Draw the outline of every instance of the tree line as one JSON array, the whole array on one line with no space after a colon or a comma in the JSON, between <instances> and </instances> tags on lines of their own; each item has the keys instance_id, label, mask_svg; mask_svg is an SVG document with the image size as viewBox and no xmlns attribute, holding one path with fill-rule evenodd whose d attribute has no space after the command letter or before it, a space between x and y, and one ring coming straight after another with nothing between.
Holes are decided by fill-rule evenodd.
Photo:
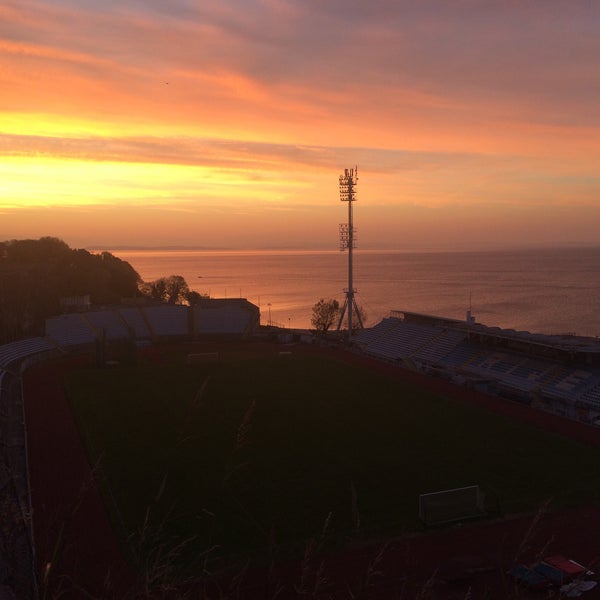
<instances>
[{"instance_id":1,"label":"tree line","mask_svg":"<svg viewBox=\"0 0 600 600\"><path fill-rule=\"evenodd\" d=\"M0 344L29 336L43 335L45 319L61 313L61 297L89 296L92 305L107 305L120 303L125 298L140 298L173 304L178 303L195 303L201 295L190 290L183 276L173 275L145 283L130 264L107 252L93 253L83 249L72 249L63 241L54 237L44 237L36 240L12 240L0 242Z\"/></svg>"}]
</instances>

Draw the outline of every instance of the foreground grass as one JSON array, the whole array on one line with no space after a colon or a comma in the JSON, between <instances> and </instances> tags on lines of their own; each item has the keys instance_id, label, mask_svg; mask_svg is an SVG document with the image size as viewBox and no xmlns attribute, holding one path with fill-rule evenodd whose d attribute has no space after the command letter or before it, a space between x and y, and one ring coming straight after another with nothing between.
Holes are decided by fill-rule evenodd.
<instances>
[{"instance_id":1,"label":"foreground grass","mask_svg":"<svg viewBox=\"0 0 600 600\"><path fill-rule=\"evenodd\" d=\"M140 548L177 548L178 559L190 572L205 567L209 559L260 553L281 545L288 547L321 533L326 522L328 531L343 538L355 532L392 533L417 529L418 494L479 483L493 506L508 512L533 510L549 498L559 505L595 500L600 472L600 451L573 442L333 360L295 355L251 359L222 359L219 363L193 366L131 367L71 372L67 382L68 395L82 431L91 463L100 465L104 494L120 532Z\"/></svg>"}]
</instances>

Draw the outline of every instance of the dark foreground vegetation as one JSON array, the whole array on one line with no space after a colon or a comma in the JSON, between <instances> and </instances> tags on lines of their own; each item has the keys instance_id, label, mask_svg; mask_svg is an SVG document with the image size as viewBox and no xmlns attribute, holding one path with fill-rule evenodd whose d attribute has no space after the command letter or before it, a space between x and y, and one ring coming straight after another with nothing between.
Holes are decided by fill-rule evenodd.
<instances>
[{"instance_id":1,"label":"dark foreground vegetation","mask_svg":"<svg viewBox=\"0 0 600 600\"><path fill-rule=\"evenodd\" d=\"M143 366L73 371L67 381L68 396L82 432L91 464L96 464L106 502L126 553L140 568L164 559L173 563L181 576L195 576L247 558L290 557L302 552L308 538L326 539L332 550L351 539L397 534L418 529L418 494L479 483L487 495L487 509L493 514L532 511L548 500L559 507L598 500L597 482L600 476L600 449L590 448L467 405L460 404L336 360L292 354L265 358L221 358L219 362L186 366L182 355L163 368Z\"/></svg>"},{"instance_id":2,"label":"dark foreground vegetation","mask_svg":"<svg viewBox=\"0 0 600 600\"><path fill-rule=\"evenodd\" d=\"M176 275L167 276L151 282L143 282L131 265L108 252L93 253L83 249L72 249L65 242L53 237L45 237L37 240L13 240L0 242L0 344L29 336L43 335L45 318L62 313L65 309L60 299L87 296L93 306L116 304L126 299L139 298L171 303L180 302L193 302L199 294L190 291L183 277Z\"/></svg>"}]
</instances>

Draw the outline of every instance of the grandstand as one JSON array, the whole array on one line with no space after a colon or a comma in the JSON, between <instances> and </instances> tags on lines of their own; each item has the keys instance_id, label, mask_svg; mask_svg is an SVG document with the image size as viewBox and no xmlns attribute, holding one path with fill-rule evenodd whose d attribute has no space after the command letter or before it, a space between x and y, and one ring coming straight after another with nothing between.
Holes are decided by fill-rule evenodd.
<instances>
[{"instance_id":1,"label":"grandstand","mask_svg":"<svg viewBox=\"0 0 600 600\"><path fill-rule=\"evenodd\" d=\"M182 337L190 335L189 318L189 307L181 305L167 305L165 306L154 306L146 307L142 309L144 315L152 333L154 339L166 339Z\"/></svg>"},{"instance_id":2,"label":"grandstand","mask_svg":"<svg viewBox=\"0 0 600 600\"><path fill-rule=\"evenodd\" d=\"M87 346L103 339L111 341L128 339L138 341L162 341L174 339L196 339L204 336L237 337L250 335L258 329L260 318L259 308L244 299L202 299L199 303L193 306L162 304L120 307L66 314L46 319L46 338L51 345L66 349Z\"/></svg>"},{"instance_id":3,"label":"grandstand","mask_svg":"<svg viewBox=\"0 0 600 600\"><path fill-rule=\"evenodd\" d=\"M193 307L194 327L194 335L212 335L217 334L235 336L248 335L257 329L259 324L259 313L254 305L244 299L202 299Z\"/></svg>"},{"instance_id":4,"label":"grandstand","mask_svg":"<svg viewBox=\"0 0 600 600\"><path fill-rule=\"evenodd\" d=\"M596 423L600 416L600 339L571 336L550 336L489 327L469 320L465 321L401 311L394 311L371 329L360 331L355 338L356 347L369 356L429 374L434 374L483 391L519 401L564 416L588 423Z\"/></svg>"},{"instance_id":5,"label":"grandstand","mask_svg":"<svg viewBox=\"0 0 600 600\"><path fill-rule=\"evenodd\" d=\"M18 362L29 356L38 354L54 350L56 347L51 341L46 338L38 337L34 337L16 341L0 346L0 376L4 369L9 369L13 363Z\"/></svg>"}]
</instances>

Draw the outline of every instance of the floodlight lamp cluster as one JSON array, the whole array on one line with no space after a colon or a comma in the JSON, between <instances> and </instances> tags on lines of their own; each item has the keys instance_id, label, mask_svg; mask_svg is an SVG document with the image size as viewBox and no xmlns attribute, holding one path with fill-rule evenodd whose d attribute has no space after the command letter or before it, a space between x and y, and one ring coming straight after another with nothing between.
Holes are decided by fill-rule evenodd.
<instances>
[{"instance_id":1,"label":"floodlight lamp cluster","mask_svg":"<svg viewBox=\"0 0 600 600\"><path fill-rule=\"evenodd\" d=\"M357 184L358 179L357 172L357 167L353 169L345 169L344 174L340 175L339 178L340 200L346 202L352 202L356 200L355 193L355 187Z\"/></svg>"},{"instance_id":2,"label":"floodlight lamp cluster","mask_svg":"<svg viewBox=\"0 0 600 600\"><path fill-rule=\"evenodd\" d=\"M352 230L350 230L351 225L347 223L343 223L339 225L340 241L340 251L343 251L351 247L354 248L356 247L355 240L356 242L356 229L352 225Z\"/></svg>"}]
</instances>

